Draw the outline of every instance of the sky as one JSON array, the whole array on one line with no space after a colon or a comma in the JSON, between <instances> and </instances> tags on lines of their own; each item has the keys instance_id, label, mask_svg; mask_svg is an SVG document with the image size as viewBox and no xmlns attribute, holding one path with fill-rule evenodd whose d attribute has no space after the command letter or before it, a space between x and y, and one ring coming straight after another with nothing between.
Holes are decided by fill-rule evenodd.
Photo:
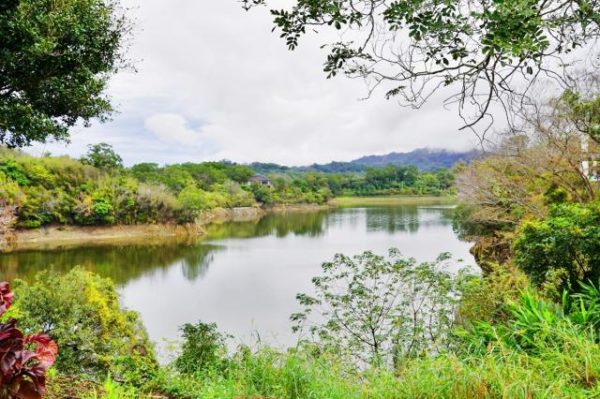
<instances>
[{"instance_id":1,"label":"sky","mask_svg":"<svg viewBox=\"0 0 600 399\"><path fill-rule=\"evenodd\" d=\"M364 155L404 152L423 147L457 150L470 149L477 143L472 133L457 130L462 125L455 110L444 108L441 99L435 97L424 107L418 110L400 107L396 102L385 100L383 92L377 92L366 100L367 88L364 82L341 77L327 79L322 67L325 56L320 47L326 39L315 34L304 39L296 51L290 52L276 32L271 32L272 22L267 9L261 8L245 13L237 0L202 1L178 0L122 0L134 25L127 56L137 71L122 71L111 79L108 93L118 111L109 122L73 128L70 144L51 143L30 148L29 152L38 155L47 151L55 155L66 154L77 157L85 152L89 144L104 142L111 144L128 165L143 162L166 164L226 159L244 163L256 161L295 165L353 160Z\"/></svg>"}]
</instances>

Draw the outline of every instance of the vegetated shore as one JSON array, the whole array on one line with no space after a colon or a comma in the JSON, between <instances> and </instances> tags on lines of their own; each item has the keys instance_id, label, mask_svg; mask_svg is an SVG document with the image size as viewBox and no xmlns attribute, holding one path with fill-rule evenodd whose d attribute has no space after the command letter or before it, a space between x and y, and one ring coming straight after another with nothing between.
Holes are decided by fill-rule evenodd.
<instances>
[{"instance_id":1,"label":"vegetated shore","mask_svg":"<svg viewBox=\"0 0 600 399\"><path fill-rule=\"evenodd\" d=\"M0 238L0 253L33 250L49 250L87 245L99 245L116 244L125 245L147 243L157 243L167 240L171 242L191 242L202 238L205 234L205 226L212 223L238 222L259 220L268 213L309 212L332 208L332 204L317 205L313 204L294 204L292 205L276 205L264 208L258 207L240 207L228 209L218 208L205 213L194 223L182 224L157 224L102 226L86 226L64 225L48 226L36 229L18 229L12 231Z\"/></svg>"},{"instance_id":2,"label":"vegetated shore","mask_svg":"<svg viewBox=\"0 0 600 399\"><path fill-rule=\"evenodd\" d=\"M205 235L205 226L214 223L257 221L269 213L286 213L311 212L338 207L363 206L383 206L412 204L424 206L429 205L449 205L454 203L454 199L450 197L418 196L387 196L383 197L339 197L323 205L311 204L281 204L265 207L241 207L228 209L218 208L205 213L194 223L182 224L157 224L135 225L99 226L84 226L64 225L48 226L36 229L17 229L0 238L0 252L11 252L33 250L51 250L71 247L114 244L129 245L147 243L152 244L166 241L173 242L187 243L202 239Z\"/></svg>"},{"instance_id":3,"label":"vegetated shore","mask_svg":"<svg viewBox=\"0 0 600 399\"><path fill-rule=\"evenodd\" d=\"M441 196L396 195L386 195L384 196L344 196L335 198L329 202L331 205L337 207L365 207L382 206L405 205L427 206L444 205L455 205L457 200L454 196L447 195Z\"/></svg>"}]
</instances>

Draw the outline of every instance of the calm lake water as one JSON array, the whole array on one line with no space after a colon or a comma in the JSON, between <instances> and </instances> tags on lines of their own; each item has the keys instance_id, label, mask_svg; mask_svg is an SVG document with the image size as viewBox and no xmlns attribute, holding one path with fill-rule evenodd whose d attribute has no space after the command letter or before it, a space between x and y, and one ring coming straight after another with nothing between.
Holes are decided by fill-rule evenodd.
<instances>
[{"instance_id":1,"label":"calm lake water","mask_svg":"<svg viewBox=\"0 0 600 399\"><path fill-rule=\"evenodd\" d=\"M409 205L347 208L309 213L295 213L284 215L269 215L256 222L228 223L209 227L208 239L190 243L167 243L150 246L103 246L47 251L35 251L0 255L0 279L22 278L28 280L40 270L49 269L65 272L78 265L112 279L118 284L124 306L139 312L152 339L156 342L177 339L179 325L195 321L216 322L222 330L234 335L241 341L252 343L258 334L262 341L278 346L292 344L294 340L288 319L289 315L298 310L295 295L299 292L310 292L312 277L319 274L321 263L331 259L337 253L356 254L368 249L382 254L392 247L399 248L403 254L421 261L432 261L441 252L448 252L468 265L476 265L468 251L471 244L460 241L453 232L451 223L452 209L443 205L432 204L427 206Z\"/></svg>"}]
</instances>

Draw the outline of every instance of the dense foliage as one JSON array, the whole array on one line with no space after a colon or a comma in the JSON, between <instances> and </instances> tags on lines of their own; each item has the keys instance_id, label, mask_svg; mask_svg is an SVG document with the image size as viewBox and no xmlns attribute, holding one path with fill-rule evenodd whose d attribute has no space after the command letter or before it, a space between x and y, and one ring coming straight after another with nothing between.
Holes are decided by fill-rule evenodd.
<instances>
[{"instance_id":1,"label":"dense foliage","mask_svg":"<svg viewBox=\"0 0 600 399\"><path fill-rule=\"evenodd\" d=\"M49 273L42 273L30 284L21 281L16 287L17 299L10 313L22 320L21 326L26 331L43 331L60 344L61 352L56 361L56 370L67 375L83 373L89 378L104 378L110 373L114 378L131 383L139 384L148 381L157 366L151 345L137 313L121 309L118 295L113 282L79 269L75 269L62 276Z\"/></svg>"},{"instance_id":2,"label":"dense foliage","mask_svg":"<svg viewBox=\"0 0 600 399\"><path fill-rule=\"evenodd\" d=\"M556 292L560 292L564 289L579 289L577 281L585 281L600 282L600 205L597 201L586 205L570 204L559 205L552 209L548 218L543 220L526 222L521 228L515 244L515 261L531 278L533 282L541 286L554 287Z\"/></svg>"},{"instance_id":3,"label":"dense foliage","mask_svg":"<svg viewBox=\"0 0 600 399\"><path fill-rule=\"evenodd\" d=\"M40 398L45 391L47 370L52 366L58 353L58 345L45 334L35 334L26 336L17 326L17 321L12 318L5 322L0 322L0 399L33 399ZM0 282L0 318L13 305L14 296L7 282Z\"/></svg>"},{"instance_id":4,"label":"dense foliage","mask_svg":"<svg viewBox=\"0 0 600 399\"><path fill-rule=\"evenodd\" d=\"M106 143L90 146L89 152L79 161L66 157L33 157L14 151L0 149L0 204L15 211L17 227L32 228L54 224L96 225L174 223L194 222L202 213L211 209L299 203L323 204L336 195L425 194L439 195L452 192L455 176L444 168L434 172L421 172L414 167L368 168L365 173L331 174L311 172L303 173L269 174L266 185L249 180L256 173L247 166L226 162L187 163L162 166L152 163L137 164L128 169L123 168L121 157Z\"/></svg>"},{"instance_id":5,"label":"dense foliage","mask_svg":"<svg viewBox=\"0 0 600 399\"><path fill-rule=\"evenodd\" d=\"M35 142L45 142L49 139L66 140L69 136L68 129L81 121L87 124L94 117L105 118L112 108L104 93L109 77L122 65L120 47L127 30L126 23L117 8L117 3L111 0L69 0L60 2L47 0L3 0L0 6L0 111L0 143L13 147L23 147Z\"/></svg>"}]
</instances>

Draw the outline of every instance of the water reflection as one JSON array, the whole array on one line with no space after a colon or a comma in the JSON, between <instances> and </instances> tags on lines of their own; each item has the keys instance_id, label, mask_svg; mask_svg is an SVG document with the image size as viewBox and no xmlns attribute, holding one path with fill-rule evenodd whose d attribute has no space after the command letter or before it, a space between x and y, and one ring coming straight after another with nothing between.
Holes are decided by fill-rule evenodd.
<instances>
[{"instance_id":1,"label":"water reflection","mask_svg":"<svg viewBox=\"0 0 600 399\"><path fill-rule=\"evenodd\" d=\"M261 237L273 235L280 238L286 237L290 234L313 237L319 237L325 232L327 218L331 215L331 211L323 210L314 212L302 212L282 214L269 214L257 221L237 222L232 223L216 224L208 226L207 231L209 239L232 238L240 238Z\"/></svg>"},{"instance_id":2,"label":"water reflection","mask_svg":"<svg viewBox=\"0 0 600 399\"><path fill-rule=\"evenodd\" d=\"M366 208L367 231L387 231L388 233L405 232L415 234L421 227L444 226L449 226L451 222L452 208L446 207L434 207L404 206L403 207L371 208Z\"/></svg>"},{"instance_id":3,"label":"water reflection","mask_svg":"<svg viewBox=\"0 0 600 399\"><path fill-rule=\"evenodd\" d=\"M190 281L194 281L204 275L214 258L214 252L223 248L219 246L210 244L184 244L179 243L163 245L97 246L79 248L59 249L47 251L32 251L7 254L0 256L0 277L9 281L18 278L30 281L40 270L48 270L60 273L66 273L74 267L79 266L111 279L119 286L125 286L129 281L146 277L164 274L175 265L179 266L184 277Z\"/></svg>"},{"instance_id":4,"label":"water reflection","mask_svg":"<svg viewBox=\"0 0 600 399\"><path fill-rule=\"evenodd\" d=\"M153 245L107 246L26 252L0 255L0 278L10 280L17 278L29 280L40 270L52 270L63 273L78 265L114 280L119 287L124 306L140 312L151 338L158 342L164 338L173 339L178 336L178 326L190 322L215 322L224 330L248 342L256 332L271 344L292 345L296 339L290 332L289 315L297 310L296 293L310 291L312 278L320 273L322 262L330 260L337 253L354 254L367 250L383 253L395 246L405 255L421 261L432 261L440 252L449 252L473 265L468 243L458 240L451 225L451 209L433 206L400 205L362 208L348 208L308 213L269 215L258 221L209 225L207 239L202 241L168 242ZM161 301L155 301L157 291L161 293Z\"/></svg>"}]
</instances>

